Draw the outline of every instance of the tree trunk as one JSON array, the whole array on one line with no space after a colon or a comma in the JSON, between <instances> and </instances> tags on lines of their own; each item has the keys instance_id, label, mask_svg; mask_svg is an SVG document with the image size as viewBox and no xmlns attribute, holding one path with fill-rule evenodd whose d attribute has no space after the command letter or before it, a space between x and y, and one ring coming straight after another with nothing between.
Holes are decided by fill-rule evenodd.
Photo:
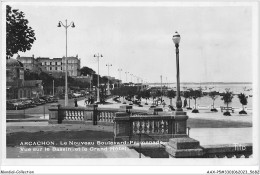
<instances>
[{"instance_id":1,"label":"tree trunk","mask_svg":"<svg viewBox=\"0 0 260 175\"><path fill-rule=\"evenodd\" d=\"M196 108L196 98L195 100L195 110Z\"/></svg>"},{"instance_id":2,"label":"tree trunk","mask_svg":"<svg viewBox=\"0 0 260 175\"><path fill-rule=\"evenodd\" d=\"M190 107L190 97L189 99L189 109Z\"/></svg>"},{"instance_id":3,"label":"tree trunk","mask_svg":"<svg viewBox=\"0 0 260 175\"><path fill-rule=\"evenodd\" d=\"M213 110L214 108L214 101L216 100L213 100Z\"/></svg>"},{"instance_id":4,"label":"tree trunk","mask_svg":"<svg viewBox=\"0 0 260 175\"><path fill-rule=\"evenodd\" d=\"M244 105L242 105L243 110L244 112Z\"/></svg>"},{"instance_id":5,"label":"tree trunk","mask_svg":"<svg viewBox=\"0 0 260 175\"><path fill-rule=\"evenodd\" d=\"M170 98L170 105L173 106L172 103L172 98Z\"/></svg>"}]
</instances>

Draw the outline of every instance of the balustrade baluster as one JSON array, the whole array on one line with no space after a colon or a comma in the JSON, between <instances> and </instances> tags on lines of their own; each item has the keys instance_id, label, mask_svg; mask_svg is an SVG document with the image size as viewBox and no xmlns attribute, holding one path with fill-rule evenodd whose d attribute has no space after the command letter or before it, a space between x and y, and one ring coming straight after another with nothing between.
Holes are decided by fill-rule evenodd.
<instances>
[{"instance_id":1,"label":"balustrade baluster","mask_svg":"<svg viewBox=\"0 0 260 175\"><path fill-rule=\"evenodd\" d=\"M149 126L149 121L145 120L144 123L144 133L149 133L149 128L148 130Z\"/></svg>"},{"instance_id":2,"label":"balustrade baluster","mask_svg":"<svg viewBox=\"0 0 260 175\"><path fill-rule=\"evenodd\" d=\"M84 122L84 111L81 111L81 117Z\"/></svg>"},{"instance_id":3,"label":"balustrade baluster","mask_svg":"<svg viewBox=\"0 0 260 175\"><path fill-rule=\"evenodd\" d=\"M66 109L65 114L65 119L68 120L69 120L68 117L68 111Z\"/></svg>"},{"instance_id":4,"label":"balustrade baluster","mask_svg":"<svg viewBox=\"0 0 260 175\"><path fill-rule=\"evenodd\" d=\"M137 121L137 133L140 133L140 129L141 125L140 127L140 121Z\"/></svg>"},{"instance_id":5,"label":"balustrade baluster","mask_svg":"<svg viewBox=\"0 0 260 175\"><path fill-rule=\"evenodd\" d=\"M165 133L168 134L169 132L168 133L169 124L168 126L168 121L166 119L165 123L165 127L164 125L165 131Z\"/></svg>"},{"instance_id":6,"label":"balustrade baluster","mask_svg":"<svg viewBox=\"0 0 260 175\"><path fill-rule=\"evenodd\" d=\"M161 133L163 134L165 130L164 125L164 120L161 120L160 124L161 126Z\"/></svg>"},{"instance_id":7,"label":"balustrade baluster","mask_svg":"<svg viewBox=\"0 0 260 175\"><path fill-rule=\"evenodd\" d=\"M68 119L71 120L72 120L71 117L71 111L68 110Z\"/></svg>"},{"instance_id":8,"label":"balustrade baluster","mask_svg":"<svg viewBox=\"0 0 260 175\"><path fill-rule=\"evenodd\" d=\"M106 114L105 117L105 122L108 122L109 112L104 113Z\"/></svg>"},{"instance_id":9,"label":"balustrade baluster","mask_svg":"<svg viewBox=\"0 0 260 175\"><path fill-rule=\"evenodd\" d=\"M159 127L158 129L159 121L154 121L154 133L158 133L158 132Z\"/></svg>"},{"instance_id":10,"label":"balustrade baluster","mask_svg":"<svg viewBox=\"0 0 260 175\"><path fill-rule=\"evenodd\" d=\"M144 121L142 119L141 123L141 127L138 129L142 129L139 131L142 133L144 133Z\"/></svg>"},{"instance_id":11,"label":"balustrade baluster","mask_svg":"<svg viewBox=\"0 0 260 175\"><path fill-rule=\"evenodd\" d=\"M153 129L154 129L153 125L153 121L149 121L149 133L153 133Z\"/></svg>"},{"instance_id":12,"label":"balustrade baluster","mask_svg":"<svg viewBox=\"0 0 260 175\"><path fill-rule=\"evenodd\" d=\"M137 124L137 122L135 121L133 121L133 134L136 134L138 129Z\"/></svg>"}]
</instances>

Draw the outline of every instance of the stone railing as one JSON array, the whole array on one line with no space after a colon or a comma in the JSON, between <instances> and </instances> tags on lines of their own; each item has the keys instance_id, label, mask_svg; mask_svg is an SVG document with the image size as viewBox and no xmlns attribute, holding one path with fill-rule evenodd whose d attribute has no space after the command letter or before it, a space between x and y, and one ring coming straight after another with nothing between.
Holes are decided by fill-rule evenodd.
<instances>
[{"instance_id":1,"label":"stone railing","mask_svg":"<svg viewBox=\"0 0 260 175\"><path fill-rule=\"evenodd\" d=\"M125 112L117 112L114 121L115 121L114 126L114 137L115 141L128 141L137 140L140 134L144 136L146 140L150 140L150 139L154 140L167 141L171 138L178 137L188 137L187 134L186 121L188 117L185 112L181 112L181 115L175 116L177 115L166 113L158 115L153 115L141 113L137 114L130 115Z\"/></svg>"},{"instance_id":2,"label":"stone railing","mask_svg":"<svg viewBox=\"0 0 260 175\"><path fill-rule=\"evenodd\" d=\"M133 111L132 106L122 106L118 109L110 108L100 108L96 105L90 105L86 107L62 107L59 105L54 105L49 108L50 119L49 117L49 123L79 123L84 123L93 121L94 126L95 125L99 123L103 124L107 123L112 125L114 121L116 113L119 112L126 112L126 110L129 115L135 115L146 114L146 112L142 110L134 110Z\"/></svg>"}]
</instances>

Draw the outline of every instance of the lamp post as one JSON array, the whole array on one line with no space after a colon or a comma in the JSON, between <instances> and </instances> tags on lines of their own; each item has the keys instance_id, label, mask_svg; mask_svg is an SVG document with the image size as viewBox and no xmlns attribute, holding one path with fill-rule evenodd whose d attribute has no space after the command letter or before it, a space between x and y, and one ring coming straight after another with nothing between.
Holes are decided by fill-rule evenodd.
<instances>
[{"instance_id":1,"label":"lamp post","mask_svg":"<svg viewBox=\"0 0 260 175\"><path fill-rule=\"evenodd\" d=\"M177 98L176 103L177 111L183 111L182 108L182 103L180 95L180 82L179 67L179 48L180 38L181 38L177 31L176 31L172 38L173 41L175 45L176 49L176 66L177 76L176 74L177 78Z\"/></svg>"},{"instance_id":2,"label":"lamp post","mask_svg":"<svg viewBox=\"0 0 260 175\"><path fill-rule=\"evenodd\" d=\"M73 20L68 26L67 22L67 18L65 21L65 25L60 21L58 22L58 26L56 27L61 27L61 25L65 28L66 36L66 50L65 65L65 106L69 105L68 104L68 84L67 75L68 77L67 72L67 29L71 26L73 29L75 26Z\"/></svg>"},{"instance_id":3,"label":"lamp post","mask_svg":"<svg viewBox=\"0 0 260 175\"><path fill-rule=\"evenodd\" d=\"M54 85L54 78L53 80L53 96L55 95L55 91L54 88L55 90Z\"/></svg>"},{"instance_id":4,"label":"lamp post","mask_svg":"<svg viewBox=\"0 0 260 175\"><path fill-rule=\"evenodd\" d=\"M161 102L162 100L162 96L163 92L162 85L162 75L160 75L161 83Z\"/></svg>"},{"instance_id":5,"label":"lamp post","mask_svg":"<svg viewBox=\"0 0 260 175\"><path fill-rule=\"evenodd\" d=\"M119 73L119 79L121 82L122 83L121 75L122 69L120 68L118 69Z\"/></svg>"},{"instance_id":6,"label":"lamp post","mask_svg":"<svg viewBox=\"0 0 260 175\"><path fill-rule=\"evenodd\" d=\"M126 76L126 84L127 82L127 74L130 72L125 72Z\"/></svg>"},{"instance_id":7,"label":"lamp post","mask_svg":"<svg viewBox=\"0 0 260 175\"><path fill-rule=\"evenodd\" d=\"M54 76L53 79L52 84L53 82L52 87L53 95L54 97L55 91L54 87L55 89L54 84ZM52 76L52 73L49 73L50 76Z\"/></svg>"},{"instance_id":8,"label":"lamp post","mask_svg":"<svg viewBox=\"0 0 260 175\"><path fill-rule=\"evenodd\" d=\"M107 95L110 95L110 91L109 82L109 67L113 65L111 64L106 64L106 65L108 68L108 83L107 87L108 91L107 90Z\"/></svg>"},{"instance_id":9,"label":"lamp post","mask_svg":"<svg viewBox=\"0 0 260 175\"><path fill-rule=\"evenodd\" d=\"M100 102L100 98L99 89L99 58L101 57L102 58L103 57L102 54L97 53L99 54L94 54L94 57L96 57L98 61L98 74L97 77L98 75L97 79L98 81L97 88L97 102Z\"/></svg>"},{"instance_id":10,"label":"lamp post","mask_svg":"<svg viewBox=\"0 0 260 175\"><path fill-rule=\"evenodd\" d=\"M89 92L91 95L92 87L91 89L92 83L93 74L91 74L90 77L90 85L89 90L90 88Z\"/></svg>"}]
</instances>

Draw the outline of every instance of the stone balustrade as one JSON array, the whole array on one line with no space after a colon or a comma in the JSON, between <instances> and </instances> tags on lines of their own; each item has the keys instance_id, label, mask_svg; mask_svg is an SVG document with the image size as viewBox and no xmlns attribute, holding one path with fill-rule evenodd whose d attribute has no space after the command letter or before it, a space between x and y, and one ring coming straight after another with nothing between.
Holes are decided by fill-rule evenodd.
<instances>
[{"instance_id":1,"label":"stone balustrade","mask_svg":"<svg viewBox=\"0 0 260 175\"><path fill-rule=\"evenodd\" d=\"M107 124L114 125L114 141L160 141L166 144L163 153L169 154L169 157L180 158L226 158L224 157L230 158L234 157L238 158L243 157L248 158L252 153L252 144L228 145L213 145L201 146L198 140L190 138L187 134L187 121L188 117L185 112L179 111L171 113L159 113L154 115L142 110L134 110L130 107L125 106L118 109L106 108L99 108L95 105L84 107L62 107L57 105L50 108L49 107L50 115L49 123L70 123L68 124L93 122L93 124Z\"/></svg>"},{"instance_id":2,"label":"stone balustrade","mask_svg":"<svg viewBox=\"0 0 260 175\"><path fill-rule=\"evenodd\" d=\"M107 123L109 124L113 124L116 112L123 112L127 111L129 115L134 115L136 116L142 114L146 114L145 111L141 110L132 110L132 106L123 106L118 109L110 108L100 108L99 109L97 105L90 105L86 107L62 107L59 105L54 105L49 108L50 117L49 119L49 123L73 123L75 124L80 123L84 123L93 121L93 125L98 124L98 122L103 124Z\"/></svg>"},{"instance_id":3,"label":"stone balustrade","mask_svg":"<svg viewBox=\"0 0 260 175\"><path fill-rule=\"evenodd\" d=\"M181 113L184 115L180 115L176 116L173 112L172 114L167 113L156 115L140 113L131 115L127 113L123 112L117 112L114 121L115 122L114 126L115 140L118 141L124 140L123 141L137 140L140 133L147 138L142 138L149 140L151 139L163 141L167 141L171 138L178 137L188 137L186 133L187 129L186 128L186 121L188 117L185 112Z\"/></svg>"}]
</instances>

